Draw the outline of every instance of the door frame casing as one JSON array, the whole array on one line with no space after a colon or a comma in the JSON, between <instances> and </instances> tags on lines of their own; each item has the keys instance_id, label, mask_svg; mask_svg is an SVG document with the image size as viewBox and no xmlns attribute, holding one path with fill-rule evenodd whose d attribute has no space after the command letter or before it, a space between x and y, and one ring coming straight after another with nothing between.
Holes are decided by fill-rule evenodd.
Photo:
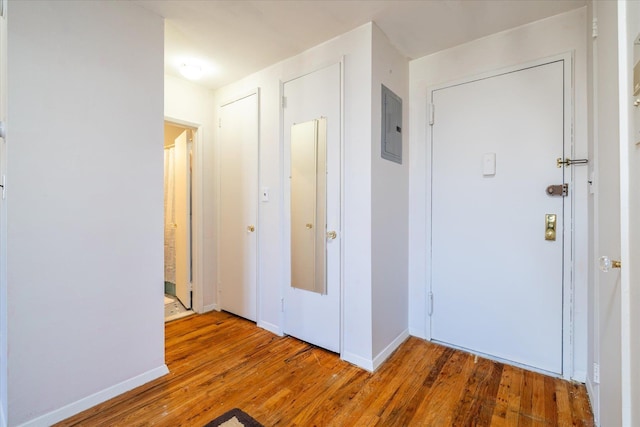
<instances>
[{"instance_id":1,"label":"door frame casing","mask_svg":"<svg viewBox=\"0 0 640 427\"><path fill-rule=\"evenodd\" d=\"M221 242L219 229L221 231L221 216L220 212L221 200L221 188L222 184L220 159L221 157L220 130L220 126L216 124L216 139L217 141L215 149L216 160L215 165L215 171L218 187L216 190L215 210L216 224L216 264L218 267L216 270L216 276L215 309L218 311L222 310L220 296L220 267ZM256 166L257 170L256 174L257 178L256 184L256 196L260 193L261 172L260 161L261 163L260 116L260 88L256 87L251 89L223 99L217 106L218 116L218 121L222 118L220 112L223 107L254 95L256 96L256 128L257 162ZM262 296L261 292L260 243L261 228L260 217L260 201L256 199L255 223L257 229L255 234L256 242L255 256L256 270L255 287L256 285L256 324L262 326L261 306Z\"/></svg>"},{"instance_id":2,"label":"door frame casing","mask_svg":"<svg viewBox=\"0 0 640 427\"><path fill-rule=\"evenodd\" d=\"M574 347L575 343L574 328L575 269L576 264L587 265L586 253L580 253L577 260L575 227L576 219L582 224L586 224L587 200L586 191L579 191L575 188L576 178L576 166L564 167L564 182L569 184L569 195L563 199L564 210L563 239L562 345L562 377L567 379L574 378ZM574 52L569 52L557 55L472 75L452 81L427 87L427 103L431 105L434 91L450 87L519 71L529 68L560 61L564 61L564 127L563 131L564 143L562 157L576 158L576 151L583 152L576 149L573 129L575 121L574 112L574 90L573 86ZM432 342L431 318L432 272L432 208L431 191L433 183L432 170L432 152L433 146L432 129L429 124L426 134L426 164L428 169L426 181L427 192L425 193L426 231L426 304L425 323L426 339ZM504 362L535 371L536 369L510 361ZM503 361L502 359L489 355L482 355L495 360ZM558 375L544 371L539 371L554 376Z\"/></svg>"},{"instance_id":3,"label":"door frame casing","mask_svg":"<svg viewBox=\"0 0 640 427\"><path fill-rule=\"evenodd\" d=\"M176 125L189 128L194 130L195 136L192 143L191 184L191 236L190 240L191 252L191 274L192 310L197 313L204 313L203 282L203 192L202 179L203 165L202 146L203 142L202 129L202 125L194 122L191 122L164 115L164 121Z\"/></svg>"},{"instance_id":4,"label":"door frame casing","mask_svg":"<svg viewBox=\"0 0 640 427\"><path fill-rule=\"evenodd\" d=\"M617 7L618 21L617 25L618 47L619 132L620 180L620 234L622 267L620 271L621 341L621 404L623 425L636 425L640 420L640 404L637 399L640 389L633 376L639 371L633 366L637 356L639 338L636 334L639 326L634 323L639 309L637 292L633 288L638 275L636 267L638 241L636 241L638 229L633 220L638 208L637 184L634 185L634 159L638 143L636 137L640 131L636 118L638 106L633 104L638 97L633 95L633 68L640 59L635 53L639 44L639 37L640 22L633 13L640 9L625 2L618 2Z\"/></svg>"}]
</instances>

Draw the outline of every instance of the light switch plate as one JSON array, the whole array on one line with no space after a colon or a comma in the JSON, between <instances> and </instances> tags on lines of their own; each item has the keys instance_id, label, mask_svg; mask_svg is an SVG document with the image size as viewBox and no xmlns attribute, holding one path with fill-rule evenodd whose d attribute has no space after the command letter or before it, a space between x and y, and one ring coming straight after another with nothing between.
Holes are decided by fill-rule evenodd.
<instances>
[{"instance_id":1,"label":"light switch plate","mask_svg":"<svg viewBox=\"0 0 640 427\"><path fill-rule=\"evenodd\" d=\"M496 153L485 153L483 156L483 176L494 176L496 173Z\"/></svg>"}]
</instances>

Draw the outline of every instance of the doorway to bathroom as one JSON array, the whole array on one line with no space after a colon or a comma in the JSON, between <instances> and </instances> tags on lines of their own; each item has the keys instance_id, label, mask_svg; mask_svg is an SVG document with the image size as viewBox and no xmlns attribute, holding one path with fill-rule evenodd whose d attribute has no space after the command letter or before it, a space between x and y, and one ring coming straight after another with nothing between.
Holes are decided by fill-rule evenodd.
<instances>
[{"instance_id":1,"label":"doorway to bathroom","mask_svg":"<svg viewBox=\"0 0 640 427\"><path fill-rule=\"evenodd\" d=\"M193 313L192 308L192 184L192 147L196 130L185 126L165 121L164 128L164 293L165 321L173 320Z\"/></svg>"}]
</instances>

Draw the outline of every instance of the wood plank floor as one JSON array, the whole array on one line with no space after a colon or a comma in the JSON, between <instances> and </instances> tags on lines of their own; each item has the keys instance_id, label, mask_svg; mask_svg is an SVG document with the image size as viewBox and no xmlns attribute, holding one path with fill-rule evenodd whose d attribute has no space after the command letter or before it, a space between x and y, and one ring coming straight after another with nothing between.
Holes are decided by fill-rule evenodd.
<instances>
[{"instance_id":1,"label":"wood plank floor","mask_svg":"<svg viewBox=\"0 0 640 427\"><path fill-rule=\"evenodd\" d=\"M201 426L228 410L237 406L267 426L594 426L593 418L584 386L545 376L481 358L414 338L408 339L374 375L338 359L337 355L289 337L278 337L257 327L252 323L226 313L212 312L166 323L166 359L170 374L63 421L58 426Z\"/></svg>"}]
</instances>

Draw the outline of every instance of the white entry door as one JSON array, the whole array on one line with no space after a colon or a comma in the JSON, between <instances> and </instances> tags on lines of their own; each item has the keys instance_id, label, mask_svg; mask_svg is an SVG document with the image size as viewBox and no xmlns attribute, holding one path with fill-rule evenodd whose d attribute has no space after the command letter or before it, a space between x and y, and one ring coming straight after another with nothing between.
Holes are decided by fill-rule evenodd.
<instances>
[{"instance_id":1,"label":"white entry door","mask_svg":"<svg viewBox=\"0 0 640 427\"><path fill-rule=\"evenodd\" d=\"M565 158L565 112L564 67L571 67L562 60L446 87L432 91L434 113L432 129L432 250L431 269L432 291L431 338L440 342L557 374L562 373L563 323L563 267L564 235L571 227L565 227L565 198L547 194L547 186L565 184L564 168L557 168L556 158ZM546 241L547 229L555 226L555 239ZM546 215L555 215L555 225L547 221Z\"/></svg>"},{"instance_id":2,"label":"white entry door","mask_svg":"<svg viewBox=\"0 0 640 427\"><path fill-rule=\"evenodd\" d=\"M188 138L186 129L175 139L174 152L175 187L175 205L176 241L175 245L176 255L176 295L185 308L191 308L191 265L190 210L190 180Z\"/></svg>"},{"instance_id":3,"label":"white entry door","mask_svg":"<svg viewBox=\"0 0 640 427\"><path fill-rule=\"evenodd\" d=\"M284 333L335 352L340 352L340 242L341 238L340 221L340 171L341 165L340 144L341 132L340 63L284 83L285 104L283 125L285 161L285 167L288 172L285 188L285 203L287 255L287 275L284 305ZM311 230L321 227L322 233L316 234L325 239L325 264L324 269L326 284L325 292L316 292L292 287L291 266L291 254L297 250L291 246L292 236L292 209L298 209L292 205L291 178L291 139L293 125L316 120L326 123L326 180L318 179L326 189L326 212L319 214L315 224L311 224ZM316 251L322 251L322 245L318 245Z\"/></svg>"},{"instance_id":4,"label":"white entry door","mask_svg":"<svg viewBox=\"0 0 640 427\"><path fill-rule=\"evenodd\" d=\"M219 255L219 288L218 303L221 309L253 321L257 320L257 209L258 187L258 93L253 94L222 106L220 110L219 135L220 147L220 214L218 251Z\"/></svg>"}]
</instances>

